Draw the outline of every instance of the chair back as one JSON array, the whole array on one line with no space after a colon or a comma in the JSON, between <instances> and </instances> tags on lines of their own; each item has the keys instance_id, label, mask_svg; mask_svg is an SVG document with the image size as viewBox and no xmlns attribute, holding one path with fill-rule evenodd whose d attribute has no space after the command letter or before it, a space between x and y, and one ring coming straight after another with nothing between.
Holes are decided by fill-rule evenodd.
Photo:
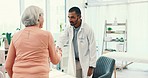
<instances>
[{"instance_id":1,"label":"chair back","mask_svg":"<svg viewBox=\"0 0 148 78\"><path fill-rule=\"evenodd\" d=\"M93 76L92 78L107 78L111 78L114 68L115 62L115 60L111 58L103 56L102 56L97 60L96 64L96 68L94 69ZM105 76L106 75L108 76ZM104 76L105 77L103 77L103 76Z\"/></svg>"}]
</instances>

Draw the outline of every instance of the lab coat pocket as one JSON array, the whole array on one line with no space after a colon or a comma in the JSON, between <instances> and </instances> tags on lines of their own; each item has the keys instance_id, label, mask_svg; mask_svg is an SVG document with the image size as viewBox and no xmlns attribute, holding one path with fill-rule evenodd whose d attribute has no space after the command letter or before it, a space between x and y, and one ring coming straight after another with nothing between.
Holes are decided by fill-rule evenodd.
<instances>
[{"instance_id":1,"label":"lab coat pocket","mask_svg":"<svg viewBox=\"0 0 148 78\"><path fill-rule=\"evenodd\" d=\"M84 38L79 38L80 42L80 43L84 43Z\"/></svg>"},{"instance_id":2,"label":"lab coat pocket","mask_svg":"<svg viewBox=\"0 0 148 78\"><path fill-rule=\"evenodd\" d=\"M85 36L82 34L80 34L78 38L79 38L80 43L84 43L85 41Z\"/></svg>"},{"instance_id":3,"label":"lab coat pocket","mask_svg":"<svg viewBox=\"0 0 148 78\"><path fill-rule=\"evenodd\" d=\"M83 36L81 37L79 37L79 41L82 46L85 45L85 37Z\"/></svg>"},{"instance_id":4,"label":"lab coat pocket","mask_svg":"<svg viewBox=\"0 0 148 78\"><path fill-rule=\"evenodd\" d=\"M79 35L79 41L81 45L82 46L86 46L84 47L88 48L88 41L86 36L85 35L81 35L80 37Z\"/></svg>"},{"instance_id":5,"label":"lab coat pocket","mask_svg":"<svg viewBox=\"0 0 148 78\"><path fill-rule=\"evenodd\" d=\"M79 49L82 53L83 52L84 57L85 56L88 55L88 42L86 37L79 37Z\"/></svg>"}]
</instances>

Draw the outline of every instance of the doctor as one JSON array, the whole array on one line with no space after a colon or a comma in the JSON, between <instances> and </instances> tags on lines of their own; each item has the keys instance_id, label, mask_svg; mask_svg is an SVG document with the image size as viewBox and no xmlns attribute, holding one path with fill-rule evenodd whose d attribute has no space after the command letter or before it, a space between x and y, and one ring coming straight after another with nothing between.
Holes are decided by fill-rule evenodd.
<instances>
[{"instance_id":1,"label":"doctor","mask_svg":"<svg viewBox=\"0 0 148 78\"><path fill-rule=\"evenodd\" d=\"M57 43L57 46L61 48L68 42L69 44L69 52L68 50L69 54L68 69L68 74L75 76L78 78L87 78L91 76L93 72L94 67L95 69L96 61L96 44L94 34L91 28L85 23L84 22L81 18L81 12L79 8L77 7L73 7L69 9L68 18L69 18L70 26L61 34L59 39Z\"/></svg>"}]
</instances>

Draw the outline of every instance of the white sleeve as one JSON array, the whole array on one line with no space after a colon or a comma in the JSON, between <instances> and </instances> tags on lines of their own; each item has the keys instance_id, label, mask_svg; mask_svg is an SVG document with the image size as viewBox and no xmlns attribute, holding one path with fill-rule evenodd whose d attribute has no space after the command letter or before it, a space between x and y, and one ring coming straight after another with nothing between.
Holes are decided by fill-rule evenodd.
<instances>
[{"instance_id":1,"label":"white sleeve","mask_svg":"<svg viewBox=\"0 0 148 78\"><path fill-rule=\"evenodd\" d=\"M69 38L68 27L67 29L59 34L59 37L57 41L56 46L60 47L61 48L65 47L64 46L64 44L66 44L68 42Z\"/></svg>"},{"instance_id":2,"label":"white sleeve","mask_svg":"<svg viewBox=\"0 0 148 78\"><path fill-rule=\"evenodd\" d=\"M90 57L90 61L89 66L96 67L96 61L97 57L96 48L96 43L94 33L92 30L93 29L90 29L88 35L89 47L90 55L89 59Z\"/></svg>"}]
</instances>

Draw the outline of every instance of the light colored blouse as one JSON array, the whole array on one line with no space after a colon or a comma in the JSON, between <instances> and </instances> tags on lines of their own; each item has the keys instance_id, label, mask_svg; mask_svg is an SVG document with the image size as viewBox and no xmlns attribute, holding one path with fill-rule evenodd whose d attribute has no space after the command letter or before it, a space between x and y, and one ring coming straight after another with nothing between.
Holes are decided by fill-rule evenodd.
<instances>
[{"instance_id":1,"label":"light colored blouse","mask_svg":"<svg viewBox=\"0 0 148 78\"><path fill-rule=\"evenodd\" d=\"M20 31L13 35L13 38L9 47L8 55L6 60L5 67L11 70L7 70L7 72L12 73L12 77L9 78L49 78L49 59L53 64L57 64L60 61L61 57L57 52L56 53L54 41L51 33L47 31L41 30L40 28L33 26L31 27L27 27L24 29Z\"/></svg>"}]
</instances>

